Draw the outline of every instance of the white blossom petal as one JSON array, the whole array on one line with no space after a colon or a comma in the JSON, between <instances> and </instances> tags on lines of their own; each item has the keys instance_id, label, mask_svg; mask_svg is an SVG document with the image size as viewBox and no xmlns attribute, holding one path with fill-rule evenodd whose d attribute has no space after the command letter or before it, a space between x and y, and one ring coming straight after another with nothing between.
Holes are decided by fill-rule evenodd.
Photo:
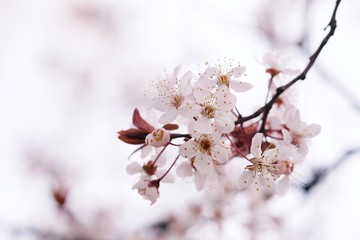
<instances>
[{"instance_id":1,"label":"white blossom petal","mask_svg":"<svg viewBox=\"0 0 360 240\"><path fill-rule=\"evenodd\" d=\"M152 152L153 148L151 145L147 145L143 147L142 146L141 153L141 158L145 158L146 157Z\"/></svg>"},{"instance_id":2,"label":"white blossom petal","mask_svg":"<svg viewBox=\"0 0 360 240\"><path fill-rule=\"evenodd\" d=\"M194 157L196 155L197 151L197 146L195 142L191 140L188 141L182 144L179 148L179 153L182 157L190 159Z\"/></svg>"},{"instance_id":3,"label":"white blossom petal","mask_svg":"<svg viewBox=\"0 0 360 240\"><path fill-rule=\"evenodd\" d=\"M256 173L257 172L253 171L244 170L241 174L239 179L238 186L239 189L244 189L250 186L256 177Z\"/></svg>"},{"instance_id":4,"label":"white blossom petal","mask_svg":"<svg viewBox=\"0 0 360 240\"><path fill-rule=\"evenodd\" d=\"M194 129L195 129L200 132L205 134L209 134L213 132L214 130L212 122L212 120L206 117L202 116L200 116L197 121L194 122Z\"/></svg>"},{"instance_id":5,"label":"white blossom petal","mask_svg":"<svg viewBox=\"0 0 360 240\"><path fill-rule=\"evenodd\" d=\"M195 186L198 191L200 191L204 188L205 182L204 178L197 172L195 172L194 177Z\"/></svg>"},{"instance_id":6,"label":"white blossom petal","mask_svg":"<svg viewBox=\"0 0 360 240\"><path fill-rule=\"evenodd\" d=\"M276 186L276 190L277 194L279 194L281 196L285 195L285 194L289 187L289 176L287 175L285 176L278 182Z\"/></svg>"},{"instance_id":7,"label":"white blossom petal","mask_svg":"<svg viewBox=\"0 0 360 240\"><path fill-rule=\"evenodd\" d=\"M129 174L134 174L142 172L142 165L141 167L140 163L136 162L133 162L131 163L127 166L126 171Z\"/></svg>"},{"instance_id":8,"label":"white blossom petal","mask_svg":"<svg viewBox=\"0 0 360 240\"><path fill-rule=\"evenodd\" d=\"M262 133L256 133L253 138L250 150L251 154L256 158L260 158L261 156L262 151L261 148L262 143L263 135Z\"/></svg>"},{"instance_id":9,"label":"white blossom petal","mask_svg":"<svg viewBox=\"0 0 360 240\"><path fill-rule=\"evenodd\" d=\"M159 192L157 188L155 187L150 187L146 188L145 196L144 197L149 200L151 201L151 205L154 204L159 197Z\"/></svg>"},{"instance_id":10,"label":"white blossom petal","mask_svg":"<svg viewBox=\"0 0 360 240\"><path fill-rule=\"evenodd\" d=\"M174 183L175 181L175 179L174 174L173 174L170 172L168 172L162 180L162 182L169 183ZM167 169L161 169L157 171L156 171L155 175L159 178L161 178L167 171Z\"/></svg>"},{"instance_id":11,"label":"white blossom petal","mask_svg":"<svg viewBox=\"0 0 360 240\"><path fill-rule=\"evenodd\" d=\"M220 163L226 163L228 160L229 154L228 149L221 147L216 145L216 146L213 147L211 151L212 157L212 158Z\"/></svg>"},{"instance_id":12,"label":"white blossom petal","mask_svg":"<svg viewBox=\"0 0 360 240\"><path fill-rule=\"evenodd\" d=\"M196 104L190 104L188 105L183 107L179 109L179 114L184 117L192 119L193 118L199 115L200 115L202 108L200 105Z\"/></svg>"},{"instance_id":13,"label":"white blossom petal","mask_svg":"<svg viewBox=\"0 0 360 240\"><path fill-rule=\"evenodd\" d=\"M174 107L170 107L159 119L159 123L162 124L166 124L171 122L174 121L177 116L178 112L178 110Z\"/></svg>"},{"instance_id":14,"label":"white blossom petal","mask_svg":"<svg viewBox=\"0 0 360 240\"><path fill-rule=\"evenodd\" d=\"M292 140L292 137L289 131L285 129L282 129L282 132L285 145L286 144L291 144Z\"/></svg>"},{"instance_id":15,"label":"white blossom petal","mask_svg":"<svg viewBox=\"0 0 360 240\"><path fill-rule=\"evenodd\" d=\"M209 158L210 157L205 154L201 154L203 153L196 155L194 165L199 174L203 175L207 175L205 174L209 173L209 170L211 162Z\"/></svg>"},{"instance_id":16,"label":"white blossom petal","mask_svg":"<svg viewBox=\"0 0 360 240\"><path fill-rule=\"evenodd\" d=\"M246 67L244 66L237 66L239 67L232 68L230 72L229 73L236 78L239 77L245 73L246 69Z\"/></svg>"},{"instance_id":17,"label":"white blossom petal","mask_svg":"<svg viewBox=\"0 0 360 240\"><path fill-rule=\"evenodd\" d=\"M231 83L231 88L237 92L244 92L249 90L253 88L253 85L251 83L238 81L234 80L232 80Z\"/></svg>"},{"instance_id":18,"label":"white blossom petal","mask_svg":"<svg viewBox=\"0 0 360 240\"><path fill-rule=\"evenodd\" d=\"M271 174L267 169L263 169L262 173L259 174L261 174L259 178L260 185L264 187L266 189L273 189L275 186L275 182L274 178Z\"/></svg>"},{"instance_id":19,"label":"white blossom petal","mask_svg":"<svg viewBox=\"0 0 360 240\"><path fill-rule=\"evenodd\" d=\"M305 130L304 137L309 138L313 137L319 134L321 130L321 126L317 124L311 124L307 126Z\"/></svg>"},{"instance_id":20,"label":"white blossom petal","mask_svg":"<svg viewBox=\"0 0 360 240\"><path fill-rule=\"evenodd\" d=\"M193 169L191 165L188 161L184 162L183 162L177 167L176 172L179 177L188 177L192 176L193 172Z\"/></svg>"}]
</instances>

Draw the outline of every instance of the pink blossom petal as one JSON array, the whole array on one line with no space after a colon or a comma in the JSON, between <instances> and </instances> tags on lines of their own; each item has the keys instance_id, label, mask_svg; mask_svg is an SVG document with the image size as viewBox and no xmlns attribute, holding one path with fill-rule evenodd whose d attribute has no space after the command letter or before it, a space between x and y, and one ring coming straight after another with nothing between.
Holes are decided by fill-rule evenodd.
<instances>
[{"instance_id":1,"label":"pink blossom petal","mask_svg":"<svg viewBox=\"0 0 360 240\"><path fill-rule=\"evenodd\" d=\"M141 150L141 158L145 158L146 157L151 153L153 149L150 145L148 145L144 146Z\"/></svg>"},{"instance_id":2,"label":"pink blossom petal","mask_svg":"<svg viewBox=\"0 0 360 240\"><path fill-rule=\"evenodd\" d=\"M275 149L269 149L263 152L263 156L266 162L269 163L276 160L279 160L279 151L276 147Z\"/></svg>"},{"instance_id":3,"label":"pink blossom petal","mask_svg":"<svg viewBox=\"0 0 360 240\"><path fill-rule=\"evenodd\" d=\"M213 132L214 130L212 123L212 120L206 117L202 116L200 116L197 121L194 122L194 129L196 129L196 131L206 134L209 134Z\"/></svg>"},{"instance_id":4,"label":"pink blossom petal","mask_svg":"<svg viewBox=\"0 0 360 240\"><path fill-rule=\"evenodd\" d=\"M171 107L168 111L163 114L159 119L159 123L162 124L166 124L172 122L176 117L178 113L178 111L175 107Z\"/></svg>"},{"instance_id":5,"label":"pink blossom petal","mask_svg":"<svg viewBox=\"0 0 360 240\"><path fill-rule=\"evenodd\" d=\"M205 72L202 76L206 77L207 78L211 78L216 77L221 73L219 69L214 67L208 67L205 71Z\"/></svg>"},{"instance_id":6,"label":"pink blossom petal","mask_svg":"<svg viewBox=\"0 0 360 240\"><path fill-rule=\"evenodd\" d=\"M194 141L190 140L182 144L179 148L179 153L182 157L190 159L194 157L196 155L197 151L197 145Z\"/></svg>"},{"instance_id":7,"label":"pink blossom petal","mask_svg":"<svg viewBox=\"0 0 360 240\"><path fill-rule=\"evenodd\" d=\"M164 112L168 110L169 109L169 105L164 103L162 100L163 99L158 99L160 100L155 100L155 101L152 106L153 106L153 108L162 112Z\"/></svg>"},{"instance_id":8,"label":"pink blossom petal","mask_svg":"<svg viewBox=\"0 0 360 240\"><path fill-rule=\"evenodd\" d=\"M193 118L196 116L200 115L202 108L200 105L194 104L190 105L190 104L188 105L183 107L179 109L179 114L184 117L192 119Z\"/></svg>"},{"instance_id":9,"label":"pink blossom petal","mask_svg":"<svg viewBox=\"0 0 360 240\"><path fill-rule=\"evenodd\" d=\"M198 91L208 91L210 92L214 88L216 84L216 80L207 78L203 78L205 79L198 80L195 85L196 88L198 88L197 92ZM203 90L200 90L201 89Z\"/></svg>"},{"instance_id":10,"label":"pink blossom petal","mask_svg":"<svg viewBox=\"0 0 360 240\"><path fill-rule=\"evenodd\" d=\"M193 169L191 165L188 161L184 162L183 162L177 167L176 172L179 177L188 177L192 176L193 172Z\"/></svg>"},{"instance_id":11,"label":"pink blossom petal","mask_svg":"<svg viewBox=\"0 0 360 240\"><path fill-rule=\"evenodd\" d=\"M260 174L262 174L259 178L260 185L262 186L266 189L274 189L275 185L275 182L273 177L269 171L265 169L264 169L262 173Z\"/></svg>"},{"instance_id":12,"label":"pink blossom petal","mask_svg":"<svg viewBox=\"0 0 360 240\"><path fill-rule=\"evenodd\" d=\"M149 187L145 189L147 190L146 191L144 197L149 200L151 201L151 205L154 204L159 197L159 192L157 188L155 187Z\"/></svg>"},{"instance_id":13,"label":"pink blossom petal","mask_svg":"<svg viewBox=\"0 0 360 240\"><path fill-rule=\"evenodd\" d=\"M317 124L311 124L307 126L305 130L304 137L309 138L313 137L319 134L321 130L321 126Z\"/></svg>"},{"instance_id":14,"label":"pink blossom petal","mask_svg":"<svg viewBox=\"0 0 360 240\"><path fill-rule=\"evenodd\" d=\"M304 142L300 142L298 145L298 152L300 155L306 157L304 156L308 154L308 147L306 143Z\"/></svg>"},{"instance_id":15,"label":"pink blossom petal","mask_svg":"<svg viewBox=\"0 0 360 240\"><path fill-rule=\"evenodd\" d=\"M170 172L165 175L165 176L162 180L162 182L168 183L172 183L175 182L175 178L173 174ZM155 175L159 178L160 178L166 173L167 169L161 169L157 171L156 171Z\"/></svg>"},{"instance_id":16,"label":"pink blossom petal","mask_svg":"<svg viewBox=\"0 0 360 240\"><path fill-rule=\"evenodd\" d=\"M185 73L182 77L179 84L179 91L182 93L184 93L189 85L190 81L191 80L193 75L191 71L189 71Z\"/></svg>"},{"instance_id":17,"label":"pink blossom petal","mask_svg":"<svg viewBox=\"0 0 360 240\"><path fill-rule=\"evenodd\" d=\"M237 92L244 92L249 90L253 88L253 85L247 82L244 82L233 80L231 82L231 88Z\"/></svg>"},{"instance_id":18,"label":"pink blossom petal","mask_svg":"<svg viewBox=\"0 0 360 240\"><path fill-rule=\"evenodd\" d=\"M211 159L205 154L201 154L200 152L195 158L195 160L194 165L199 174L201 174L203 176L209 173L210 163L211 165Z\"/></svg>"},{"instance_id":19,"label":"pink blossom petal","mask_svg":"<svg viewBox=\"0 0 360 240\"><path fill-rule=\"evenodd\" d=\"M216 99L217 111L222 113L226 113L226 112L231 110L235 107L237 99L236 96L228 91L225 93L220 93L220 91L217 91L216 94ZM219 89L222 87L224 88L228 88L225 86L220 86Z\"/></svg>"},{"instance_id":20,"label":"pink blossom petal","mask_svg":"<svg viewBox=\"0 0 360 240\"><path fill-rule=\"evenodd\" d=\"M198 191L200 191L204 188L205 182L204 178L197 172L195 172L194 176L194 180L195 186Z\"/></svg>"},{"instance_id":21,"label":"pink blossom petal","mask_svg":"<svg viewBox=\"0 0 360 240\"><path fill-rule=\"evenodd\" d=\"M281 196L285 195L285 194L289 187L289 178L287 175L285 176L278 182L276 186L276 190L277 194L279 194Z\"/></svg>"},{"instance_id":22,"label":"pink blossom petal","mask_svg":"<svg viewBox=\"0 0 360 240\"><path fill-rule=\"evenodd\" d=\"M129 174L134 174L142 172L142 166L137 162L133 162L131 163L127 166L126 171Z\"/></svg>"},{"instance_id":23,"label":"pink blossom petal","mask_svg":"<svg viewBox=\"0 0 360 240\"><path fill-rule=\"evenodd\" d=\"M178 65L174 70L172 74L168 77L168 81L170 85L174 85L176 84L176 80L179 72L181 68L181 65Z\"/></svg>"},{"instance_id":24,"label":"pink blossom petal","mask_svg":"<svg viewBox=\"0 0 360 240\"><path fill-rule=\"evenodd\" d=\"M262 133L256 133L253 138L252 141L251 147L250 151L252 155L254 155L255 158L260 158L261 156L262 151L261 148L262 143L263 135Z\"/></svg>"},{"instance_id":25,"label":"pink blossom petal","mask_svg":"<svg viewBox=\"0 0 360 240\"><path fill-rule=\"evenodd\" d=\"M263 62L266 66L277 69L279 67L278 60L273 52L268 52L264 54L263 58Z\"/></svg>"},{"instance_id":26,"label":"pink blossom petal","mask_svg":"<svg viewBox=\"0 0 360 240\"><path fill-rule=\"evenodd\" d=\"M215 124L215 125L221 132L226 133L230 133L235 127L234 121L231 119L224 117L220 117L216 119Z\"/></svg>"},{"instance_id":27,"label":"pink blossom petal","mask_svg":"<svg viewBox=\"0 0 360 240\"><path fill-rule=\"evenodd\" d=\"M200 86L195 86L194 93L193 91L194 97L197 103L201 104L210 103L213 101L213 94L206 88L204 88Z\"/></svg>"},{"instance_id":28,"label":"pink blossom petal","mask_svg":"<svg viewBox=\"0 0 360 240\"><path fill-rule=\"evenodd\" d=\"M290 69L286 68L288 69L282 69L282 71L281 72L286 75L295 75L300 73L300 71L296 69Z\"/></svg>"},{"instance_id":29,"label":"pink blossom petal","mask_svg":"<svg viewBox=\"0 0 360 240\"><path fill-rule=\"evenodd\" d=\"M292 140L292 137L289 131L285 129L282 129L282 132L285 145L286 144L291 144Z\"/></svg>"},{"instance_id":30,"label":"pink blossom petal","mask_svg":"<svg viewBox=\"0 0 360 240\"><path fill-rule=\"evenodd\" d=\"M220 163L226 163L228 160L229 154L228 156L228 151L227 149L216 145L216 146L213 147L211 151L212 157L215 160Z\"/></svg>"},{"instance_id":31,"label":"pink blossom petal","mask_svg":"<svg viewBox=\"0 0 360 240\"><path fill-rule=\"evenodd\" d=\"M246 70L246 67L244 66L240 66L236 67L232 69L231 70L229 73L236 78L241 76L242 75L243 75Z\"/></svg>"},{"instance_id":32,"label":"pink blossom petal","mask_svg":"<svg viewBox=\"0 0 360 240\"><path fill-rule=\"evenodd\" d=\"M256 177L256 173L257 172L253 171L244 170L241 174L239 179L238 186L239 189L244 189L250 186Z\"/></svg>"}]
</instances>

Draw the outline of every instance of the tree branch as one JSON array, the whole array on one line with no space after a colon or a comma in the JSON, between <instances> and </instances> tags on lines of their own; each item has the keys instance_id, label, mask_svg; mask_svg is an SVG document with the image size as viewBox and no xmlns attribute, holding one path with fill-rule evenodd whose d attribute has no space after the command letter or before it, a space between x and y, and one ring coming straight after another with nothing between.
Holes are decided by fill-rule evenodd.
<instances>
[{"instance_id":1,"label":"tree branch","mask_svg":"<svg viewBox=\"0 0 360 240\"><path fill-rule=\"evenodd\" d=\"M238 119L234 124L240 124L255 118L259 116L260 114L264 113L263 122L266 122L267 117L273 105L280 95L293 85L298 81L306 78L307 74L314 64L320 53L329 40L334 34L337 26L336 15L341 0L337 0L329 23L325 29L330 26L330 32L324 37L319 46L313 54L309 57L309 61L307 65L303 71L296 77L288 83L282 86L277 88L275 94L269 102L259 109L252 114ZM263 123L262 125L266 126Z\"/></svg>"}]
</instances>

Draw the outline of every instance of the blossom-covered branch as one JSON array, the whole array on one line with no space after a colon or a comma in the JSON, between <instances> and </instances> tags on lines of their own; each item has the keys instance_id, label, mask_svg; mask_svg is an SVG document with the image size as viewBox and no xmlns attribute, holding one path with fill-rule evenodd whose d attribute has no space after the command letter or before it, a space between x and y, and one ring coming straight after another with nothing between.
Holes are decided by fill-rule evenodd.
<instances>
[{"instance_id":1,"label":"blossom-covered branch","mask_svg":"<svg viewBox=\"0 0 360 240\"><path fill-rule=\"evenodd\" d=\"M230 63L220 64L206 64L204 71L197 76L190 71L181 72L180 66L151 84L147 95L151 97L150 111L147 118L143 118L136 108L133 114L133 128L126 130L118 131L119 139L129 144L138 144L142 145L134 152L141 151L142 162L132 161L127 168L128 174L138 174L139 180L132 186L146 199L150 200L152 204L158 199L160 182L174 182L174 177L172 173L174 168L179 177L194 179L195 187L199 190L203 189L207 184L216 181L219 186L225 186L226 179L225 168L229 162L236 160L243 162L245 167L238 170L238 181L237 188L241 190L260 190L269 194L284 194L288 188L289 180L294 168L303 161L308 152L308 140L320 133L320 126L316 124L307 124L301 120L300 112L283 93L298 81L305 79L308 72L314 64L321 51L335 31L336 27L336 14L340 1L337 1L329 24L330 30L314 53L310 56L308 64L302 72L288 67L288 59L281 57L275 52L269 52L264 55L262 63L266 73L270 75L267 85L268 89L265 99L265 105L249 116L243 116L237 106L237 101L242 98L242 93L249 91L254 87L246 72L244 65ZM297 76L280 87L278 80L293 75ZM185 127L188 131L181 133L171 132ZM167 155L174 148L178 153L174 156ZM256 118L263 114L261 119Z\"/></svg>"}]
</instances>

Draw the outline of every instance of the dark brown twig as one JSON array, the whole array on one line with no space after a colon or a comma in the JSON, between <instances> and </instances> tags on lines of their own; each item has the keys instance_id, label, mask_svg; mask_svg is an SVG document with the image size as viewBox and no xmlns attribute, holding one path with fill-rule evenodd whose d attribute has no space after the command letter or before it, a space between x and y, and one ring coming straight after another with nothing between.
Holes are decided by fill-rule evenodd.
<instances>
[{"instance_id":1,"label":"dark brown twig","mask_svg":"<svg viewBox=\"0 0 360 240\"><path fill-rule=\"evenodd\" d=\"M314 64L317 58L324 47L327 43L330 38L334 35L335 30L337 26L336 16L337 10L341 0L337 0L329 23L325 29L330 26L330 30L326 36L324 37L319 46L313 54L309 57L309 61L307 65L303 71L296 77L288 83L282 86L277 88L275 94L270 101L256 111L252 114L238 119L234 124L240 124L255 118L259 116L263 113L263 122L260 131L264 131L266 119L273 105L280 95L284 92L299 80L303 80L306 78L307 74Z\"/></svg>"}]
</instances>

